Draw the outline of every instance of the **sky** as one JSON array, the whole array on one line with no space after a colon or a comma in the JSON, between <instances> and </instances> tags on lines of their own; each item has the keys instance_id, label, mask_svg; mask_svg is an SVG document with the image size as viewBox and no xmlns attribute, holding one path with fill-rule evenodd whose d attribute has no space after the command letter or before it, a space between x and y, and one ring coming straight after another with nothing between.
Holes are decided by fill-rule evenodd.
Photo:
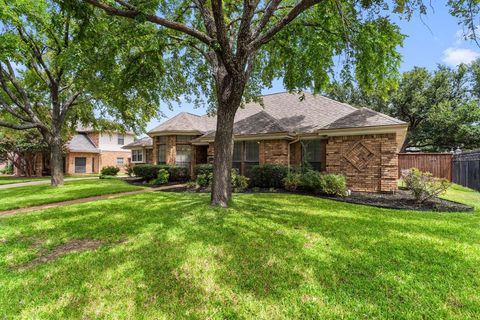
<instances>
[{"instance_id":1,"label":"sky","mask_svg":"<svg viewBox=\"0 0 480 320\"><path fill-rule=\"evenodd\" d=\"M438 64L445 64L451 66L455 66L461 63L468 63L480 57L480 48L474 43L469 40L465 41L462 37L462 29L458 24L458 20L449 14L448 9L444 1L430 0L433 9L429 6L427 14L422 16L416 15L409 21L396 19L394 20L400 27L403 34L407 35L402 48L399 48L403 60L400 69L401 73L410 70L415 66L424 67L431 70L435 69ZM182 111L189 112L200 115L205 114L205 109L201 108L195 108L191 105L183 103L172 110L163 107L162 111L166 116L166 118L152 120L147 127L147 131L151 129ZM263 94L286 91L285 90L280 79L274 83L272 88L263 90Z\"/></svg>"}]
</instances>

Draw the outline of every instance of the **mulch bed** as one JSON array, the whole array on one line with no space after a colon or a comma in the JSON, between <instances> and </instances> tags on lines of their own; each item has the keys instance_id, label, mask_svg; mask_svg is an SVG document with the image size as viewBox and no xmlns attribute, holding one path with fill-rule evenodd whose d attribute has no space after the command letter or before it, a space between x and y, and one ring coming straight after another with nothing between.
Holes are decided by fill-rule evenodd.
<instances>
[{"instance_id":1,"label":"mulch bed","mask_svg":"<svg viewBox=\"0 0 480 320\"><path fill-rule=\"evenodd\" d=\"M380 193L358 192L352 192L350 196L345 197L331 196L319 194L315 194L304 192L296 192L293 194L299 194L308 195L344 202L371 206L383 208L424 211L449 212L467 212L475 210L472 207L459 203L438 198L433 199L421 204L417 203L411 194L405 190L399 190L394 193ZM208 192L210 190L189 188L186 186L175 188L171 188L164 191L169 192ZM270 190L272 189L257 189L248 189L246 193L293 193L280 189Z\"/></svg>"},{"instance_id":2,"label":"mulch bed","mask_svg":"<svg viewBox=\"0 0 480 320\"><path fill-rule=\"evenodd\" d=\"M432 199L421 204L417 203L411 194L405 190L399 190L394 193L378 193L358 192L354 192L348 197L343 197L321 196L323 197L340 201L351 203L373 206L382 208L425 211L448 212L466 212L473 211L472 207L459 203L438 198Z\"/></svg>"}]
</instances>

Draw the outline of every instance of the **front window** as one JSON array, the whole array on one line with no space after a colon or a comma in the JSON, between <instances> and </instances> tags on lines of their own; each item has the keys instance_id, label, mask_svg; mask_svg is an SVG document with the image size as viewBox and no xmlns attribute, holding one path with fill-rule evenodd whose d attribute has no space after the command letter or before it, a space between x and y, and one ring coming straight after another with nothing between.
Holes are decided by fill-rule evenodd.
<instances>
[{"instance_id":1,"label":"front window","mask_svg":"<svg viewBox=\"0 0 480 320\"><path fill-rule=\"evenodd\" d=\"M132 150L132 161L135 162L143 162L143 150Z\"/></svg>"},{"instance_id":2,"label":"front window","mask_svg":"<svg viewBox=\"0 0 480 320\"><path fill-rule=\"evenodd\" d=\"M165 144L161 144L159 145L158 146L158 164L165 164L166 162L166 146Z\"/></svg>"},{"instance_id":3,"label":"front window","mask_svg":"<svg viewBox=\"0 0 480 320\"><path fill-rule=\"evenodd\" d=\"M117 166L123 166L124 164L124 158L117 158L116 161Z\"/></svg>"},{"instance_id":4,"label":"front window","mask_svg":"<svg viewBox=\"0 0 480 320\"><path fill-rule=\"evenodd\" d=\"M322 144L321 140L310 140L302 142L302 163L307 166L314 170L318 171L322 171Z\"/></svg>"},{"instance_id":5,"label":"front window","mask_svg":"<svg viewBox=\"0 0 480 320\"><path fill-rule=\"evenodd\" d=\"M84 157L75 157L75 169L74 167L75 173L86 173L86 165L87 159Z\"/></svg>"},{"instance_id":6,"label":"front window","mask_svg":"<svg viewBox=\"0 0 480 320\"><path fill-rule=\"evenodd\" d=\"M176 138L176 143L179 144L189 144L190 142L193 138L193 136L177 135Z\"/></svg>"},{"instance_id":7,"label":"front window","mask_svg":"<svg viewBox=\"0 0 480 320\"><path fill-rule=\"evenodd\" d=\"M191 146L189 145L177 145L176 148L176 165L182 167L190 167L191 161Z\"/></svg>"},{"instance_id":8,"label":"front window","mask_svg":"<svg viewBox=\"0 0 480 320\"><path fill-rule=\"evenodd\" d=\"M240 142L235 142L234 145L233 155L232 162L232 168L238 169L238 172L244 175L248 175L250 168L254 166L259 164L259 145L257 141L242 141Z\"/></svg>"},{"instance_id":9,"label":"front window","mask_svg":"<svg viewBox=\"0 0 480 320\"><path fill-rule=\"evenodd\" d=\"M118 134L118 138L117 139L118 145L124 145L125 139L124 135L122 134Z\"/></svg>"}]
</instances>

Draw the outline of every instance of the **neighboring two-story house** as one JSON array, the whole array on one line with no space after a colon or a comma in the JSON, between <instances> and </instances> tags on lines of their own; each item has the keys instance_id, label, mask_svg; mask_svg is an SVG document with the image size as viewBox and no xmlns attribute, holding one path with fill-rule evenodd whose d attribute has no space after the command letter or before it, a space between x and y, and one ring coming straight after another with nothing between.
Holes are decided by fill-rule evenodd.
<instances>
[{"instance_id":1,"label":"neighboring two-story house","mask_svg":"<svg viewBox=\"0 0 480 320\"><path fill-rule=\"evenodd\" d=\"M233 167L238 169L241 174L248 175L249 169L252 165L272 163L298 166L307 163L315 170L342 174L346 176L349 188L355 191L389 192L397 189L398 161L397 155L405 138L408 125L404 122L367 108L358 108L321 96L306 93L302 95L285 93L280 93L263 96L263 106L257 103L250 103L238 110L235 118L234 133ZM206 115L202 116L182 112L148 132L148 136L123 147L132 151L132 163L170 164L190 168L192 175L195 164L211 163L214 156L214 143L217 118Z\"/></svg>"},{"instance_id":2,"label":"neighboring two-story house","mask_svg":"<svg viewBox=\"0 0 480 320\"><path fill-rule=\"evenodd\" d=\"M102 168L106 166L117 166L123 173L125 170L125 165L131 162L131 152L122 148L124 146L134 142L135 133L131 132L122 133L120 132L101 132L88 128L78 127L76 132L66 145L66 151L64 155L64 170L65 174L94 174L99 173ZM43 153L36 156L35 171L36 176L50 175L50 157L48 153ZM14 170L15 175L19 173Z\"/></svg>"}]
</instances>

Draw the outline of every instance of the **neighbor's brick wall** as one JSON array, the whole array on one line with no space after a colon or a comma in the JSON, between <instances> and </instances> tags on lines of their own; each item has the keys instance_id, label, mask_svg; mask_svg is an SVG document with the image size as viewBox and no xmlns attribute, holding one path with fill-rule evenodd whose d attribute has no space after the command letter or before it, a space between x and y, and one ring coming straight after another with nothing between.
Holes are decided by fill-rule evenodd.
<instances>
[{"instance_id":1,"label":"neighbor's brick wall","mask_svg":"<svg viewBox=\"0 0 480 320\"><path fill-rule=\"evenodd\" d=\"M115 166L119 168L120 168L120 172L125 172L125 165L129 163L130 160L131 162L131 151L103 151L100 155L100 169L106 166ZM116 163L117 158L123 158L124 160L124 165L118 166L117 165L117 161Z\"/></svg>"},{"instance_id":2,"label":"neighbor's brick wall","mask_svg":"<svg viewBox=\"0 0 480 320\"><path fill-rule=\"evenodd\" d=\"M259 163L262 164L268 163L269 164L288 164L288 140L264 140L260 141L259 150Z\"/></svg>"},{"instance_id":3,"label":"neighbor's brick wall","mask_svg":"<svg viewBox=\"0 0 480 320\"><path fill-rule=\"evenodd\" d=\"M391 192L397 190L397 175L398 159L396 151L397 146L396 135L392 134L366 135L355 136L329 137L326 149L326 166L327 172L344 174L347 179L347 183L349 188L354 191L377 192Z\"/></svg>"},{"instance_id":4,"label":"neighbor's brick wall","mask_svg":"<svg viewBox=\"0 0 480 320\"><path fill-rule=\"evenodd\" d=\"M99 154L93 153L85 153L69 152L65 157L65 173L68 174L77 174L79 173L75 173L75 158L78 157L82 157L86 158L86 173L84 174L99 173ZM94 159L94 167L92 171L92 168L92 159Z\"/></svg>"}]
</instances>

